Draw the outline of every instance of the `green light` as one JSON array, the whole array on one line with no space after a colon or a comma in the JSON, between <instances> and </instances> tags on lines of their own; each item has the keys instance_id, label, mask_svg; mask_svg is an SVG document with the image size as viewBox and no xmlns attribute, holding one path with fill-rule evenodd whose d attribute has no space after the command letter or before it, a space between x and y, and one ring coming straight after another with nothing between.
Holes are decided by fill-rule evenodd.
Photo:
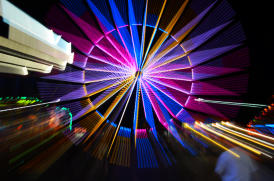
<instances>
[{"instance_id":1,"label":"green light","mask_svg":"<svg viewBox=\"0 0 274 181\"><path fill-rule=\"evenodd\" d=\"M73 113L69 112L70 118L70 123L69 128L71 132L72 129L72 114Z\"/></svg>"},{"instance_id":2,"label":"green light","mask_svg":"<svg viewBox=\"0 0 274 181\"><path fill-rule=\"evenodd\" d=\"M57 110L60 109L61 110L68 111L68 113L70 117L70 121L69 128L71 132L72 130L72 118L73 116L69 109L70 108L63 107L61 108L57 106L56 108Z\"/></svg>"},{"instance_id":3,"label":"green light","mask_svg":"<svg viewBox=\"0 0 274 181\"><path fill-rule=\"evenodd\" d=\"M24 100L20 100L16 102L19 104L22 104L26 101Z\"/></svg>"}]
</instances>

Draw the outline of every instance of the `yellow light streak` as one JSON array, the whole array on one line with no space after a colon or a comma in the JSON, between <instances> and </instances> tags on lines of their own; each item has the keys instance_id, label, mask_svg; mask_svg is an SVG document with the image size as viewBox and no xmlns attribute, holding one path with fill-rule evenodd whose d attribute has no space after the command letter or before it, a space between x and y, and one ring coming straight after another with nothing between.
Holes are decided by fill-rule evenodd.
<instances>
[{"instance_id":1,"label":"yellow light streak","mask_svg":"<svg viewBox=\"0 0 274 181\"><path fill-rule=\"evenodd\" d=\"M270 149L274 150L274 147L273 146L269 146L269 145L273 145L273 144L265 142L265 141L257 139L247 135L245 135L241 133L237 132L233 130L231 130L222 126L217 123L216 124L212 124L212 126L222 130L229 133L237 136L247 140L255 143Z\"/></svg>"},{"instance_id":2,"label":"yellow light streak","mask_svg":"<svg viewBox=\"0 0 274 181\"><path fill-rule=\"evenodd\" d=\"M132 84L133 82L131 84L127 84L126 88L125 86L124 89L125 90L121 90L115 99L108 108L106 112L104 113L103 117L101 117L97 124L95 126L91 131L89 135L86 138L83 143L85 143L94 133L101 125L109 116L114 109L120 101L127 91Z\"/></svg>"},{"instance_id":3,"label":"yellow light streak","mask_svg":"<svg viewBox=\"0 0 274 181\"><path fill-rule=\"evenodd\" d=\"M108 78L100 79L89 81L83 82L87 84L88 83L98 82L110 80L122 78L127 78L128 76L129 75L126 75L122 76L112 77Z\"/></svg>"},{"instance_id":4,"label":"yellow light streak","mask_svg":"<svg viewBox=\"0 0 274 181\"><path fill-rule=\"evenodd\" d=\"M110 85L102 88L96 91L85 96L85 97L89 97L94 95L105 90L106 90L119 84L121 84L129 79L125 79L125 80L120 81ZM132 76L128 78L133 78L133 76Z\"/></svg>"},{"instance_id":5,"label":"yellow light streak","mask_svg":"<svg viewBox=\"0 0 274 181\"><path fill-rule=\"evenodd\" d=\"M131 77L127 79L121 84L116 88L113 90L99 101L93 106L82 115L83 116L97 109L105 102L119 91L124 87L130 83L132 81L133 77Z\"/></svg>"},{"instance_id":6,"label":"yellow light streak","mask_svg":"<svg viewBox=\"0 0 274 181\"><path fill-rule=\"evenodd\" d=\"M142 45L141 48L142 46L141 52L142 50L142 54L141 57L143 57L143 55L144 51L143 51L145 43L146 28L147 14L148 0L146 2L145 15L144 19L145 17L144 21L145 20L143 27L143 31L142 35L143 37L142 41Z\"/></svg>"},{"instance_id":7,"label":"yellow light streak","mask_svg":"<svg viewBox=\"0 0 274 181\"><path fill-rule=\"evenodd\" d=\"M238 141L227 136L226 136L223 134L213 130L210 128L206 126L201 123L195 122L195 124L204 129L223 138L230 141L231 142L240 146L248 150L253 152L254 153L258 155L261 155L262 153L262 152L249 146Z\"/></svg>"},{"instance_id":8,"label":"yellow light streak","mask_svg":"<svg viewBox=\"0 0 274 181\"><path fill-rule=\"evenodd\" d=\"M138 116L139 112L140 98L140 96L141 92L140 94L141 84L139 84L139 88L138 91L139 89L138 98L137 108L137 112L136 115L137 113L136 121L135 132L134 136L135 142L134 141L135 145L135 150L136 148L136 144L137 134L138 122L139 114Z\"/></svg>"},{"instance_id":9,"label":"yellow light streak","mask_svg":"<svg viewBox=\"0 0 274 181\"><path fill-rule=\"evenodd\" d=\"M148 60L149 60L154 56L158 49L166 39L169 35L173 28L176 23L185 9L186 5L188 4L189 0L186 0L181 6L180 8L172 19L168 25L165 29L165 31L168 33L163 33L152 48L149 54L148 55ZM145 69L145 64L144 67Z\"/></svg>"},{"instance_id":10,"label":"yellow light streak","mask_svg":"<svg viewBox=\"0 0 274 181\"><path fill-rule=\"evenodd\" d=\"M196 130L192 128L186 123L185 122L184 127L194 132L205 139L215 144L221 148L227 151L233 155L238 158L240 158L240 156L234 152L232 151L228 148L215 141L208 137Z\"/></svg>"},{"instance_id":11,"label":"yellow light streak","mask_svg":"<svg viewBox=\"0 0 274 181\"><path fill-rule=\"evenodd\" d=\"M155 26L149 42L145 55L145 56L147 55L151 45L154 37L156 33L161 17L165 8L165 7L167 0L164 0L164 3L162 7L159 15ZM148 59L147 58L146 56L145 58L144 67L146 64Z\"/></svg>"},{"instance_id":12,"label":"yellow light streak","mask_svg":"<svg viewBox=\"0 0 274 181\"><path fill-rule=\"evenodd\" d=\"M242 128L233 124L228 122L223 122L222 120L221 124L234 128L242 131L248 132L252 134L266 138L274 141L274 138L263 134L248 130Z\"/></svg>"},{"instance_id":13,"label":"yellow light streak","mask_svg":"<svg viewBox=\"0 0 274 181\"><path fill-rule=\"evenodd\" d=\"M111 144L108 152L107 157L108 157L112 148L112 147L117 135L120 128L121 123L123 119L123 117L125 113L127 107L130 99L133 92L133 90L135 86L137 79L138 81L138 75L136 79L135 77L135 80L132 87L131 86L131 91L129 96L128 98L125 106L121 117L118 125L116 130Z\"/></svg>"}]
</instances>

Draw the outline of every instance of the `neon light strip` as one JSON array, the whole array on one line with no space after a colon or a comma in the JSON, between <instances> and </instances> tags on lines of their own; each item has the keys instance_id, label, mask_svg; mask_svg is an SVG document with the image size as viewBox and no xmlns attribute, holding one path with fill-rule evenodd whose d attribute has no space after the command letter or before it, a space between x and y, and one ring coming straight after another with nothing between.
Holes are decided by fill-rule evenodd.
<instances>
[{"instance_id":1,"label":"neon light strip","mask_svg":"<svg viewBox=\"0 0 274 181\"><path fill-rule=\"evenodd\" d=\"M115 83L105 87L101 88L101 89L87 95L84 97L89 97L103 91L110 88L119 84L121 84L126 81L128 80L126 78L125 80L118 82Z\"/></svg>"},{"instance_id":2,"label":"neon light strip","mask_svg":"<svg viewBox=\"0 0 274 181\"><path fill-rule=\"evenodd\" d=\"M160 67L175 61L188 55L190 52L186 52L188 53L184 53L184 54L173 58L168 60L169 61L164 61L164 62L156 66L152 67L150 67L150 70L153 70Z\"/></svg>"},{"instance_id":3,"label":"neon light strip","mask_svg":"<svg viewBox=\"0 0 274 181\"><path fill-rule=\"evenodd\" d=\"M146 0L146 5L144 19L142 31L142 37L141 48L140 52L141 62L142 60L141 65L143 65L143 61L142 59L144 51L145 41L146 27L147 15L148 1L149 0ZM141 69L141 66L138 68Z\"/></svg>"},{"instance_id":4,"label":"neon light strip","mask_svg":"<svg viewBox=\"0 0 274 181\"><path fill-rule=\"evenodd\" d=\"M195 122L195 124L204 129L221 137L225 139L230 141L231 142L240 146L258 155L261 155L262 154L270 158L272 158L272 156L258 150L243 143L229 137L224 135L224 134L218 132L213 130L207 126L206 127L203 123L199 123Z\"/></svg>"},{"instance_id":5,"label":"neon light strip","mask_svg":"<svg viewBox=\"0 0 274 181\"><path fill-rule=\"evenodd\" d=\"M237 136L247 140L255 143L268 148L274 150L274 144L272 144L268 142L252 137L241 133L230 129L220 125L219 123L214 123L216 124L212 124L212 126L222 130L229 133Z\"/></svg>"},{"instance_id":6,"label":"neon light strip","mask_svg":"<svg viewBox=\"0 0 274 181\"><path fill-rule=\"evenodd\" d=\"M244 129L240 127L236 126L231 123L227 122L221 122L221 124L234 128L239 130L253 134L259 136L269 139L274 141L274 138L263 134L259 133Z\"/></svg>"},{"instance_id":7,"label":"neon light strip","mask_svg":"<svg viewBox=\"0 0 274 181\"><path fill-rule=\"evenodd\" d=\"M111 70L99 68L85 68L85 70L93 71L102 72L118 73L123 74L133 74L130 72L128 72L116 70Z\"/></svg>"},{"instance_id":8,"label":"neon light strip","mask_svg":"<svg viewBox=\"0 0 274 181\"><path fill-rule=\"evenodd\" d=\"M125 25L117 6L116 5L114 0L110 0L108 1L111 8L110 9L112 13L112 15L117 32L121 40L123 45L124 45L125 50L128 56L128 58L126 59L130 66L130 68L133 68L134 65L136 69L137 67L137 66L135 63L134 57L133 59L131 55L132 51L131 42L125 41L127 40L123 37L128 37L129 39L130 34L126 34L128 33L127 29L124 33L123 36L119 28L118 27L122 25L122 26Z\"/></svg>"},{"instance_id":9,"label":"neon light strip","mask_svg":"<svg viewBox=\"0 0 274 181\"><path fill-rule=\"evenodd\" d=\"M140 47L138 31L137 27L132 25L132 24L136 24L136 21L134 11L132 0L129 0L128 3L128 11L130 30L131 35L133 44L133 46L135 57L137 68L137 69L139 68L140 60Z\"/></svg>"},{"instance_id":10,"label":"neon light strip","mask_svg":"<svg viewBox=\"0 0 274 181\"><path fill-rule=\"evenodd\" d=\"M101 36L96 42L92 41L92 39L88 34L88 32L83 29L83 25L80 25L82 24L77 21L79 21L78 17L77 20L68 10L64 8L64 12L70 17L70 19L78 25L84 34L86 34L86 36L90 38L88 39L97 47L108 55L110 56L117 61L122 65L124 65L126 67L130 68L129 66L111 54L108 50L104 48L97 44L105 37L103 36ZM79 19L82 21L84 20Z\"/></svg>"},{"instance_id":11,"label":"neon light strip","mask_svg":"<svg viewBox=\"0 0 274 181\"><path fill-rule=\"evenodd\" d=\"M125 76L113 77L101 79L94 80L90 81L86 81L85 84L96 82L98 82L110 80L115 79L126 78L130 77L127 75Z\"/></svg>"},{"instance_id":12,"label":"neon light strip","mask_svg":"<svg viewBox=\"0 0 274 181\"><path fill-rule=\"evenodd\" d=\"M154 95L159 101L166 109L174 118L178 119L176 115L170 110L169 106L167 106L164 102L158 95L150 86L149 83L145 83L147 88L151 91L149 92L152 92Z\"/></svg>"},{"instance_id":13,"label":"neon light strip","mask_svg":"<svg viewBox=\"0 0 274 181\"><path fill-rule=\"evenodd\" d=\"M222 101L208 100L200 98L196 98L198 99L194 99L195 101L200 102L204 102L217 104L221 104L230 105L237 106L250 107L259 108L263 107L267 107L269 105L258 104L244 103L232 102Z\"/></svg>"},{"instance_id":14,"label":"neon light strip","mask_svg":"<svg viewBox=\"0 0 274 181\"><path fill-rule=\"evenodd\" d=\"M194 132L205 139L215 144L221 148L227 151L236 157L240 158L240 156L234 152L230 150L230 149L215 141L201 133L196 130L192 128L186 123L184 123L184 127Z\"/></svg>"},{"instance_id":15,"label":"neon light strip","mask_svg":"<svg viewBox=\"0 0 274 181\"><path fill-rule=\"evenodd\" d=\"M179 45L179 41L180 42L196 27L202 19L209 11L214 5L216 2L216 1L211 4L211 5L198 15L188 24L189 25L184 26L189 28L183 32L185 28L182 28L175 36L178 34L179 37L177 38L174 37L174 38L176 41L172 43L164 50L153 59L155 59L154 62L155 63L164 56L174 49L175 47Z\"/></svg>"},{"instance_id":16,"label":"neon light strip","mask_svg":"<svg viewBox=\"0 0 274 181\"><path fill-rule=\"evenodd\" d=\"M147 55L149 51L154 38L159 24L161 17L165 8L165 7L167 0L164 0L164 3L162 7L159 15L155 26L149 43L146 51L145 56L143 59L142 65L141 68L142 70L142 67L146 65L147 61Z\"/></svg>"},{"instance_id":17,"label":"neon light strip","mask_svg":"<svg viewBox=\"0 0 274 181\"><path fill-rule=\"evenodd\" d=\"M147 79L146 81L152 86L156 88L156 89L160 91L175 102L183 107L185 106L180 103L174 98L165 92L163 91L154 84L154 83Z\"/></svg>"},{"instance_id":18,"label":"neon light strip","mask_svg":"<svg viewBox=\"0 0 274 181\"><path fill-rule=\"evenodd\" d=\"M155 80L152 78L148 77L146 78L152 81L162 85L173 89L186 94L188 95L190 93L186 91L175 87L166 83L156 80Z\"/></svg>"},{"instance_id":19,"label":"neon light strip","mask_svg":"<svg viewBox=\"0 0 274 181\"><path fill-rule=\"evenodd\" d=\"M137 79L137 77L134 82L132 87L131 88L130 94L128 98L127 97L127 101L122 114L119 122L115 132L114 136L112 140L112 142L110 146L109 150L107 154L107 158L108 157L112 148L114 142L116 138L118 132L120 128L121 123L122 121L127 107L133 92Z\"/></svg>"},{"instance_id":20,"label":"neon light strip","mask_svg":"<svg viewBox=\"0 0 274 181\"><path fill-rule=\"evenodd\" d=\"M179 68L181 67L178 68L175 68L163 70L154 71L148 70L150 71L152 72L147 72L149 71L146 69L143 71L147 74L149 74L160 73L173 71L187 69L192 68L190 66L186 67L188 66L184 67Z\"/></svg>"},{"instance_id":21,"label":"neon light strip","mask_svg":"<svg viewBox=\"0 0 274 181\"><path fill-rule=\"evenodd\" d=\"M180 74L175 75L177 74L172 75L174 76L166 76L156 75L152 75L155 73L151 73L149 76L151 77L165 79L179 80L184 81L192 81L192 79L184 78L180 78L180 76L179 78Z\"/></svg>"},{"instance_id":22,"label":"neon light strip","mask_svg":"<svg viewBox=\"0 0 274 181\"><path fill-rule=\"evenodd\" d=\"M108 108L104 115L100 119L96 125L92 130L88 136L86 138L83 143L85 143L93 134L101 125L108 117L120 101L127 91L131 85L132 84L132 82L129 86L120 92L120 96L119 94Z\"/></svg>"},{"instance_id":23,"label":"neon light strip","mask_svg":"<svg viewBox=\"0 0 274 181\"><path fill-rule=\"evenodd\" d=\"M120 63L126 67L120 66L120 67L124 69L125 68L131 68L131 67L120 60L114 56L109 52L103 48L99 45L96 45L96 47L97 47L107 54L108 55ZM119 52L116 47L113 46L118 53L119 53ZM111 41L110 43L112 44Z\"/></svg>"},{"instance_id":24,"label":"neon light strip","mask_svg":"<svg viewBox=\"0 0 274 181\"><path fill-rule=\"evenodd\" d=\"M166 33L164 34L162 34L153 47L152 46L151 53L149 53L148 60L149 60L155 55L157 51L161 46L168 36L176 23L185 9L186 5L188 4L189 0L186 0L181 6L180 8L174 16L168 25L165 29L166 30L163 30L159 28L161 30ZM146 65L144 65L144 68L148 66L152 62L150 62Z\"/></svg>"},{"instance_id":25,"label":"neon light strip","mask_svg":"<svg viewBox=\"0 0 274 181\"><path fill-rule=\"evenodd\" d=\"M131 78L126 79L121 85L116 88L111 92L104 97L98 102L88 110L82 115L81 116L81 117L97 109L104 103L113 96L119 91L131 82L129 81L132 81L133 77L129 77Z\"/></svg>"},{"instance_id":26,"label":"neon light strip","mask_svg":"<svg viewBox=\"0 0 274 181\"><path fill-rule=\"evenodd\" d=\"M120 65L115 64L110 62L111 61L107 61L103 59L98 57L95 55L90 54L90 55L87 56L94 59L95 59L102 62L110 65L116 67L120 69L122 69L126 71L129 71L129 69L125 67L123 67Z\"/></svg>"},{"instance_id":27,"label":"neon light strip","mask_svg":"<svg viewBox=\"0 0 274 181\"><path fill-rule=\"evenodd\" d=\"M134 114L133 124L134 134L134 138L135 150L136 148L136 141L137 135L138 121L139 109L140 103L139 105L140 101L140 91L141 85L139 81L141 80L138 80L137 85L135 105Z\"/></svg>"},{"instance_id":28,"label":"neon light strip","mask_svg":"<svg viewBox=\"0 0 274 181\"><path fill-rule=\"evenodd\" d=\"M118 87L111 92L106 96L103 98L95 105L96 109L100 106L107 100L114 95L123 88L131 82L133 78L130 78L126 80L128 81L124 83L126 84L119 86L121 87Z\"/></svg>"},{"instance_id":29,"label":"neon light strip","mask_svg":"<svg viewBox=\"0 0 274 181\"><path fill-rule=\"evenodd\" d=\"M124 61L125 59L127 63L128 58L124 55L114 42L111 40L112 39L107 36L106 37L107 39L112 45L115 49L124 59ZM126 66L131 68L132 65L129 63L128 64L130 65Z\"/></svg>"},{"instance_id":30,"label":"neon light strip","mask_svg":"<svg viewBox=\"0 0 274 181\"><path fill-rule=\"evenodd\" d=\"M33 105L19 107L7 109L1 110L0 111L1 112L14 111L15 110L28 108L33 107L44 105L49 104L60 102L60 99L57 99L57 100L49 102L42 103Z\"/></svg>"}]
</instances>

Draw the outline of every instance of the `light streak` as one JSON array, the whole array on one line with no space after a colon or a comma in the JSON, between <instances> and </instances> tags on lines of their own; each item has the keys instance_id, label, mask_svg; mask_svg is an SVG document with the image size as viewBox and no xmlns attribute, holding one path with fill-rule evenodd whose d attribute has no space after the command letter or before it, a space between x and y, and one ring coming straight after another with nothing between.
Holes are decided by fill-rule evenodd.
<instances>
[{"instance_id":1,"label":"light streak","mask_svg":"<svg viewBox=\"0 0 274 181\"><path fill-rule=\"evenodd\" d=\"M170 52L177 46L178 46L181 41L196 27L205 15L206 15L216 2L215 0L208 8L207 8L202 12L187 25L175 35L177 35L177 37L173 39L177 40L172 43L160 53L154 58L154 63L155 63L159 60L164 56ZM188 28L185 30L186 26ZM183 30L185 31L182 31Z\"/></svg>"},{"instance_id":2,"label":"light streak","mask_svg":"<svg viewBox=\"0 0 274 181\"><path fill-rule=\"evenodd\" d=\"M229 133L237 136L247 140L255 143L268 148L274 150L274 144L269 143L265 141L252 137L241 133L230 129L228 128L226 128L217 123L213 124L212 125L212 126L222 130Z\"/></svg>"},{"instance_id":3,"label":"light streak","mask_svg":"<svg viewBox=\"0 0 274 181\"><path fill-rule=\"evenodd\" d=\"M167 83L162 82L164 81L159 81L149 77L146 79L152 80L150 81L155 82L162 85L176 90L180 92L184 93L188 95L190 93L188 91L184 90L181 89L171 85Z\"/></svg>"},{"instance_id":4,"label":"light streak","mask_svg":"<svg viewBox=\"0 0 274 181\"><path fill-rule=\"evenodd\" d=\"M121 60L112 54L106 49L101 47L100 45L95 45L99 48L114 59L123 65L125 66L119 66L122 67L124 70L124 68L129 69L130 69L130 66L121 61ZM122 56L121 54L123 53L119 52L119 50L115 47L114 47L117 52Z\"/></svg>"},{"instance_id":5,"label":"light streak","mask_svg":"<svg viewBox=\"0 0 274 181\"><path fill-rule=\"evenodd\" d=\"M144 17L142 31L142 38L140 51L140 55L141 63L140 65L144 64L143 63L142 57L143 57L145 42L146 26L147 16L148 0L146 0L146 5L144 15ZM139 69L141 69L141 66L140 67L139 65Z\"/></svg>"},{"instance_id":6,"label":"light streak","mask_svg":"<svg viewBox=\"0 0 274 181\"><path fill-rule=\"evenodd\" d=\"M173 73L175 74L173 75L168 75L170 74L162 75L155 75L151 74L148 76L152 77L164 79L181 80L182 81L193 81L193 80L189 78L188 80L188 78L180 77L180 74Z\"/></svg>"},{"instance_id":7,"label":"light streak","mask_svg":"<svg viewBox=\"0 0 274 181\"><path fill-rule=\"evenodd\" d=\"M221 124L234 128L242 131L250 133L255 135L269 139L274 141L274 137L269 136L259 133L245 129L242 128L233 124L228 122L223 122L222 120Z\"/></svg>"},{"instance_id":8,"label":"light streak","mask_svg":"<svg viewBox=\"0 0 274 181\"><path fill-rule=\"evenodd\" d=\"M139 39L138 30L136 26L134 26L132 25L137 23L136 22L134 11L132 0L128 0L128 13L129 17L130 31L132 39L133 46L135 57L137 68L138 69L141 62L140 53L140 46Z\"/></svg>"},{"instance_id":9,"label":"light streak","mask_svg":"<svg viewBox=\"0 0 274 181\"><path fill-rule=\"evenodd\" d=\"M146 86L150 92L152 92L154 95L161 103L171 115L175 118L177 118L177 117L166 104L160 97L161 96L157 95L157 93L150 87L149 83L143 83L147 85Z\"/></svg>"},{"instance_id":10,"label":"light streak","mask_svg":"<svg viewBox=\"0 0 274 181\"><path fill-rule=\"evenodd\" d=\"M122 65L124 65L124 66L129 68L129 66L123 62L118 58L112 54L109 50L99 45L99 43L104 37L105 36L101 36L96 42L91 40L94 39L94 34L90 35L91 33L91 28L89 29L87 29L85 25L85 27L82 26L84 26L82 20L83 22L83 20L73 15L70 11L65 8L64 9L65 11L73 21L74 22L79 26L86 35L95 45L97 47L108 55L110 56ZM92 29L92 30L96 28L92 27ZM116 47L112 46L116 49L117 51ZM97 32L96 32L94 33L99 33Z\"/></svg>"},{"instance_id":11,"label":"light streak","mask_svg":"<svg viewBox=\"0 0 274 181\"><path fill-rule=\"evenodd\" d=\"M148 60L149 60L155 55L157 51L161 46L171 32L176 23L185 9L186 5L188 4L189 0L186 0L181 6L179 10L177 12L173 17L172 19L163 32L165 32L165 34L162 34L161 37L160 37L152 48L148 56ZM146 68L149 63L148 63L144 65L144 68Z\"/></svg>"},{"instance_id":12,"label":"light streak","mask_svg":"<svg viewBox=\"0 0 274 181\"><path fill-rule=\"evenodd\" d=\"M117 32L125 48L125 50L128 56L128 60L127 58L126 60L130 61L131 64L129 64L131 68L135 67L136 69L137 67L136 63L132 56L132 51L134 52L133 48L131 44L133 42L129 42L125 40L130 39L129 37L130 35L127 29L124 30L126 31L121 31L123 30L118 28L119 26L123 26L126 24L123 21L123 19L116 5L114 0L110 0L108 1L109 3L111 8L112 15ZM124 36L121 35L123 34Z\"/></svg>"},{"instance_id":13,"label":"light streak","mask_svg":"<svg viewBox=\"0 0 274 181\"><path fill-rule=\"evenodd\" d=\"M135 100L136 98L135 102L134 117L133 122L134 138L135 150L136 148L136 140L137 134L138 122L139 114L140 98L140 93L141 85L140 80L137 80L137 86L136 95Z\"/></svg>"},{"instance_id":14,"label":"light streak","mask_svg":"<svg viewBox=\"0 0 274 181\"><path fill-rule=\"evenodd\" d=\"M110 92L110 93L105 96L99 101L89 109L83 114L82 113L81 117L97 109L104 103L118 92L126 86L131 82L132 82L133 78L133 76L131 76L131 77L127 79L121 84L116 88Z\"/></svg>"},{"instance_id":15,"label":"light streak","mask_svg":"<svg viewBox=\"0 0 274 181\"><path fill-rule=\"evenodd\" d=\"M44 105L56 103L60 102L60 99L56 99L58 100L43 103L32 105L25 106L13 108L8 109L0 110L0 112L12 111L22 109L33 107Z\"/></svg>"},{"instance_id":16,"label":"light streak","mask_svg":"<svg viewBox=\"0 0 274 181\"><path fill-rule=\"evenodd\" d=\"M149 51L154 38L159 24L160 20L162 16L163 12L164 11L167 0L164 0L164 2L160 11L160 13L158 17L157 21L152 34L145 54L146 55L142 58L144 59L141 66L141 70L143 67L144 66L145 66L147 62L147 56Z\"/></svg>"},{"instance_id":17,"label":"light streak","mask_svg":"<svg viewBox=\"0 0 274 181\"><path fill-rule=\"evenodd\" d=\"M165 69L159 70L160 69L156 70L150 70L148 72L146 68L144 71L145 72L147 73L145 74L149 74L160 73L169 72L178 70L182 70L192 68L189 66L185 66L184 63L182 67L165 67Z\"/></svg>"},{"instance_id":18,"label":"light streak","mask_svg":"<svg viewBox=\"0 0 274 181\"><path fill-rule=\"evenodd\" d=\"M129 72L127 72L120 70L113 70L101 68L96 68L98 67L94 68L85 68L85 70L93 71L104 72L116 73L125 74L131 74L131 72L127 71Z\"/></svg>"},{"instance_id":19,"label":"light streak","mask_svg":"<svg viewBox=\"0 0 274 181\"><path fill-rule=\"evenodd\" d=\"M120 47L121 48L117 47L117 46L115 42L108 36L106 36L107 39L112 45L119 54L123 57L126 62L128 61L126 60L130 59L125 56L127 55L123 55L125 54L120 50L122 48ZM130 64L128 65L132 66ZM127 56L129 56L128 54ZM133 67L129 67L131 68Z\"/></svg>"},{"instance_id":20,"label":"light streak","mask_svg":"<svg viewBox=\"0 0 274 181\"><path fill-rule=\"evenodd\" d=\"M108 108L104 114L103 117L101 117L97 124L95 126L90 133L86 138L83 143L85 143L93 134L100 126L108 117L120 101L127 91L131 85L132 83L131 84L126 86L129 86L123 89L125 90L121 90L121 92L119 94Z\"/></svg>"},{"instance_id":21,"label":"light streak","mask_svg":"<svg viewBox=\"0 0 274 181\"><path fill-rule=\"evenodd\" d=\"M259 108L263 108L268 106L269 105L258 104L244 103L232 102L224 101L208 100L200 98L196 98L198 99L193 99L198 102L203 102L217 104L231 105L236 106L250 107Z\"/></svg>"},{"instance_id":22,"label":"light streak","mask_svg":"<svg viewBox=\"0 0 274 181\"><path fill-rule=\"evenodd\" d=\"M228 148L217 142L208 137L196 130L192 128L186 123L185 122L184 127L194 132L205 139L213 143L223 149L227 151L236 157L240 158L240 156L236 153L232 151Z\"/></svg>"},{"instance_id":23,"label":"light streak","mask_svg":"<svg viewBox=\"0 0 274 181\"><path fill-rule=\"evenodd\" d=\"M106 60L108 59L104 59L96 55L94 55L91 54L87 56L91 58L92 58L107 64L111 65L120 69L122 69L128 72L129 70L129 69L120 65L118 65L112 62L108 61Z\"/></svg>"},{"instance_id":24,"label":"light streak","mask_svg":"<svg viewBox=\"0 0 274 181\"><path fill-rule=\"evenodd\" d=\"M186 56L191 52L186 52L188 53L185 53L182 55L172 58L167 61L165 61L162 63L156 66L150 67L150 70L153 70L160 67L175 61L176 60L177 60Z\"/></svg>"},{"instance_id":25,"label":"light streak","mask_svg":"<svg viewBox=\"0 0 274 181\"><path fill-rule=\"evenodd\" d=\"M272 156L266 153L259 151L259 150L245 144L236 140L216 131L215 131L207 126L205 126L205 125L201 123L195 122L195 124L204 129L225 139L244 148L258 155L261 155L262 154L270 158L272 158Z\"/></svg>"},{"instance_id":26,"label":"light streak","mask_svg":"<svg viewBox=\"0 0 274 181\"><path fill-rule=\"evenodd\" d=\"M150 85L154 87L158 90L160 91L175 102L183 107L185 106L179 102L173 97L168 94L164 91L162 90L152 82L151 81L147 79L146 81L149 82Z\"/></svg>"},{"instance_id":27,"label":"light streak","mask_svg":"<svg viewBox=\"0 0 274 181\"><path fill-rule=\"evenodd\" d=\"M100 89L85 96L85 97L89 97L103 91L115 86L119 84L121 84L126 81L128 80L126 78L125 80L119 81L113 84L107 86Z\"/></svg>"},{"instance_id":28,"label":"light streak","mask_svg":"<svg viewBox=\"0 0 274 181\"><path fill-rule=\"evenodd\" d=\"M85 81L85 84L96 82L98 82L110 80L124 78L128 78L130 74L128 75L122 76L112 77L100 79L89 81Z\"/></svg>"},{"instance_id":29,"label":"light streak","mask_svg":"<svg viewBox=\"0 0 274 181\"><path fill-rule=\"evenodd\" d=\"M137 78L135 78L135 80L131 88L129 96L127 99L127 101L122 114L119 122L117 127L113 138L108 152L107 154L107 158L108 157L112 148L114 142L116 138L118 132L120 128L121 123L122 121L127 107L132 94L137 80Z\"/></svg>"},{"instance_id":30,"label":"light streak","mask_svg":"<svg viewBox=\"0 0 274 181\"><path fill-rule=\"evenodd\" d=\"M34 150L38 148L42 145L44 144L55 137L59 134L61 133L59 131L55 133L51 135L51 136L37 144L27 150L22 153L21 153L15 157L10 160L9 159L9 164L11 164L15 162L19 159L28 154Z\"/></svg>"}]
</instances>

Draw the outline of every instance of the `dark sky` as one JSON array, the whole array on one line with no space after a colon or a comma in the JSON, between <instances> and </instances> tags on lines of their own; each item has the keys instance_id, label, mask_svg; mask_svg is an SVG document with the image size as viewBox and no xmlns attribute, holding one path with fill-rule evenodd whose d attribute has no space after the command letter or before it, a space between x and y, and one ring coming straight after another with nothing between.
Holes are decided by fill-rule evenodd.
<instances>
[{"instance_id":1,"label":"dark sky","mask_svg":"<svg viewBox=\"0 0 274 181\"><path fill-rule=\"evenodd\" d=\"M246 102L257 103L270 104L273 100L272 96L274 92L273 85L274 71L272 63L274 60L273 48L274 36L274 30L273 26L271 26L274 15L269 1L262 1L232 0L228 0L231 4L242 24L247 37L247 42L250 52L250 57L251 65L249 69L249 83L248 92L245 98ZM238 118L249 119L255 115L259 115L261 110L247 109L242 108Z\"/></svg>"},{"instance_id":2,"label":"dark sky","mask_svg":"<svg viewBox=\"0 0 274 181\"><path fill-rule=\"evenodd\" d=\"M273 12L272 7L270 4L271 1L264 1L238 0L228 0L237 14L238 18L242 24L247 37L247 43L250 50L251 64L249 70L249 82L248 93L244 96L245 102L257 103L270 104L272 100L271 101L271 96L274 92L273 85L273 67L271 63L274 59L274 36L273 38L274 28L270 26L273 22ZM22 9L35 18L39 21L43 23L43 18L52 4L58 2L57 0L34 1L32 0L9 0L14 4ZM249 109L242 109L240 116L246 117L246 115L249 117L254 115L254 113L250 113Z\"/></svg>"}]
</instances>

